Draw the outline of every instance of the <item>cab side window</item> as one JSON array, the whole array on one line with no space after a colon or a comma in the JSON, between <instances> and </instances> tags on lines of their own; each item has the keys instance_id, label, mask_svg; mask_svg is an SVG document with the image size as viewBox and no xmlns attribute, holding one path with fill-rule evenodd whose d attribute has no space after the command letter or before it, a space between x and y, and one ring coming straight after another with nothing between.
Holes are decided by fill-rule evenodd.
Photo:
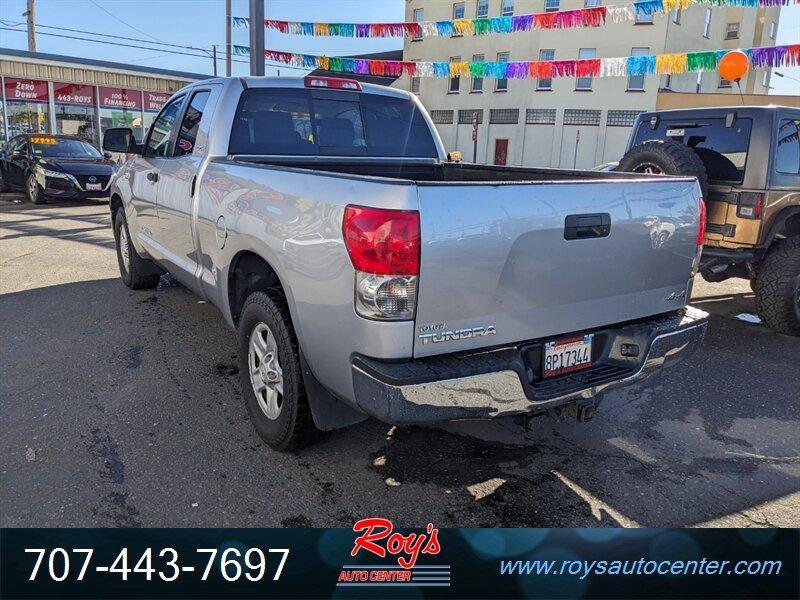
<instances>
[{"instance_id":1,"label":"cab side window","mask_svg":"<svg viewBox=\"0 0 800 600\"><path fill-rule=\"evenodd\" d=\"M780 173L787 174L800 174L800 139L798 133L800 129L800 120L784 119L779 122L777 133L775 160L775 170Z\"/></svg>"},{"instance_id":2,"label":"cab side window","mask_svg":"<svg viewBox=\"0 0 800 600\"><path fill-rule=\"evenodd\" d=\"M196 143L200 122L202 118L204 109L210 95L210 91L200 91L194 94L187 108L179 130L174 155L177 157L188 155L192 153Z\"/></svg>"},{"instance_id":3,"label":"cab side window","mask_svg":"<svg viewBox=\"0 0 800 600\"><path fill-rule=\"evenodd\" d=\"M147 157L168 157L172 156L172 133L175 126L175 122L178 117L183 100L183 96L175 99L168 103L156 119L151 127L144 154Z\"/></svg>"}]
</instances>

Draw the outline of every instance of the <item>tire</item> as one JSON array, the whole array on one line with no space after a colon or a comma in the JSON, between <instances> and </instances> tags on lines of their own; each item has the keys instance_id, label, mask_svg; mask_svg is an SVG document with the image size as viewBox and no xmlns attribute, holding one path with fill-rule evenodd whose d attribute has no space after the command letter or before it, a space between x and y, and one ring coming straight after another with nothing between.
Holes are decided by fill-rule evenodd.
<instances>
[{"instance_id":1,"label":"tire","mask_svg":"<svg viewBox=\"0 0 800 600\"><path fill-rule=\"evenodd\" d=\"M754 287L757 311L763 322L774 331L791 336L800 336L800 235L774 242L758 269Z\"/></svg>"},{"instance_id":2,"label":"tire","mask_svg":"<svg viewBox=\"0 0 800 600\"><path fill-rule=\"evenodd\" d=\"M45 204L45 197L44 192L36 180L35 176L32 173L28 175L26 182L26 194L29 200L34 204Z\"/></svg>"},{"instance_id":3,"label":"tire","mask_svg":"<svg viewBox=\"0 0 800 600\"><path fill-rule=\"evenodd\" d=\"M116 213L114 220L114 234L116 251L121 278L124 284L132 290L156 288L160 278L160 274L156 272L153 264L139 256L135 249L130 242L130 236L123 209L119 208Z\"/></svg>"},{"instance_id":4,"label":"tire","mask_svg":"<svg viewBox=\"0 0 800 600\"><path fill-rule=\"evenodd\" d=\"M284 296L278 289L267 292L254 292L246 299L241 314L238 331L239 374L243 393L250 418L259 436L272 448L281 451L295 451L321 438L320 433L314 425L304 384L299 356L298 345ZM256 342L259 337L262 343L260 351ZM273 359L269 361L263 358L272 355ZM270 371L277 374L270 377Z\"/></svg>"},{"instance_id":5,"label":"tire","mask_svg":"<svg viewBox=\"0 0 800 600\"><path fill-rule=\"evenodd\" d=\"M642 173L656 173L672 175L683 175L697 177L703 196L707 198L708 180L707 173L703 162L694 150L682 144L672 141L659 141L653 140L631 148L621 159L616 171Z\"/></svg>"}]
</instances>

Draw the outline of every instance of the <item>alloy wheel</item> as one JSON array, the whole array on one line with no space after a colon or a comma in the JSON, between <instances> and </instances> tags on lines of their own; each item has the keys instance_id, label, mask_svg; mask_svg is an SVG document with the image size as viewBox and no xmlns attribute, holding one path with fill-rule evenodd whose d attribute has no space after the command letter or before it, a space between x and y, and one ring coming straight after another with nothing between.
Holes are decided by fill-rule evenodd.
<instances>
[{"instance_id":1,"label":"alloy wheel","mask_svg":"<svg viewBox=\"0 0 800 600\"><path fill-rule=\"evenodd\" d=\"M268 326L263 323L258 323L254 328L250 337L248 355L248 364L251 384L260 409L269 420L276 420L280 414L283 403L283 374L278 358L278 348L274 335Z\"/></svg>"}]
</instances>

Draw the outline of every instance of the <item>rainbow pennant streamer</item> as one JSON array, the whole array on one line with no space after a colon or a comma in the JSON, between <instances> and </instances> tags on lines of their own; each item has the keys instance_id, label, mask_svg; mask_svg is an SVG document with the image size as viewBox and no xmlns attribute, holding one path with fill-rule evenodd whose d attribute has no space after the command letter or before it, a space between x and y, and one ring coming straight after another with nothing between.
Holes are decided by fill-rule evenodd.
<instances>
[{"instance_id":1,"label":"rainbow pennant streamer","mask_svg":"<svg viewBox=\"0 0 800 600\"><path fill-rule=\"evenodd\" d=\"M311 70L318 69L341 73L361 74L385 77L398 77L402 75L439 78L456 77L480 77L500 79L525 79L567 77L599 77L651 75L666 75L715 70L719 59L731 50L724 50L588 59L541 61L485 62L460 61L445 62L375 60L344 57L332 57L265 50L265 59L271 61ZM800 44L741 49L748 57L752 68L774 68L800 65ZM250 54L247 46L233 46L233 53L239 55Z\"/></svg>"},{"instance_id":2,"label":"rainbow pennant streamer","mask_svg":"<svg viewBox=\"0 0 800 600\"><path fill-rule=\"evenodd\" d=\"M628 4L592 7L578 9L486 18L414 22L380 23L335 23L288 21L269 19L264 20L264 26L268 29L293 35L328 37L382 38L403 37L419 38L436 36L508 34L523 31L585 27L599 27L609 21L613 23L631 22L638 18L664 14L678 8L685 9L693 5L759 7L789 5L800 0L639 0ZM235 28L249 27L249 19L242 17L231 17Z\"/></svg>"}]
</instances>

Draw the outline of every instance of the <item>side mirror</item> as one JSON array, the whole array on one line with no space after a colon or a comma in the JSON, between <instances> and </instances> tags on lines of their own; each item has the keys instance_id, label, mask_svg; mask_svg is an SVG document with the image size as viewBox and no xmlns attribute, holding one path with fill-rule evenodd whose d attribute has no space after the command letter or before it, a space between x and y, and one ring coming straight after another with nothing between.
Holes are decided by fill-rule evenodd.
<instances>
[{"instance_id":1,"label":"side mirror","mask_svg":"<svg viewBox=\"0 0 800 600\"><path fill-rule=\"evenodd\" d=\"M103 157L106 159L112 159L113 156L111 152L106 152L103 152Z\"/></svg>"},{"instance_id":2,"label":"side mirror","mask_svg":"<svg viewBox=\"0 0 800 600\"><path fill-rule=\"evenodd\" d=\"M138 154L142 154L142 148L140 144L136 143L132 129L128 128L110 128L105 131L103 137L103 142L102 146L104 151L121 153Z\"/></svg>"}]
</instances>

